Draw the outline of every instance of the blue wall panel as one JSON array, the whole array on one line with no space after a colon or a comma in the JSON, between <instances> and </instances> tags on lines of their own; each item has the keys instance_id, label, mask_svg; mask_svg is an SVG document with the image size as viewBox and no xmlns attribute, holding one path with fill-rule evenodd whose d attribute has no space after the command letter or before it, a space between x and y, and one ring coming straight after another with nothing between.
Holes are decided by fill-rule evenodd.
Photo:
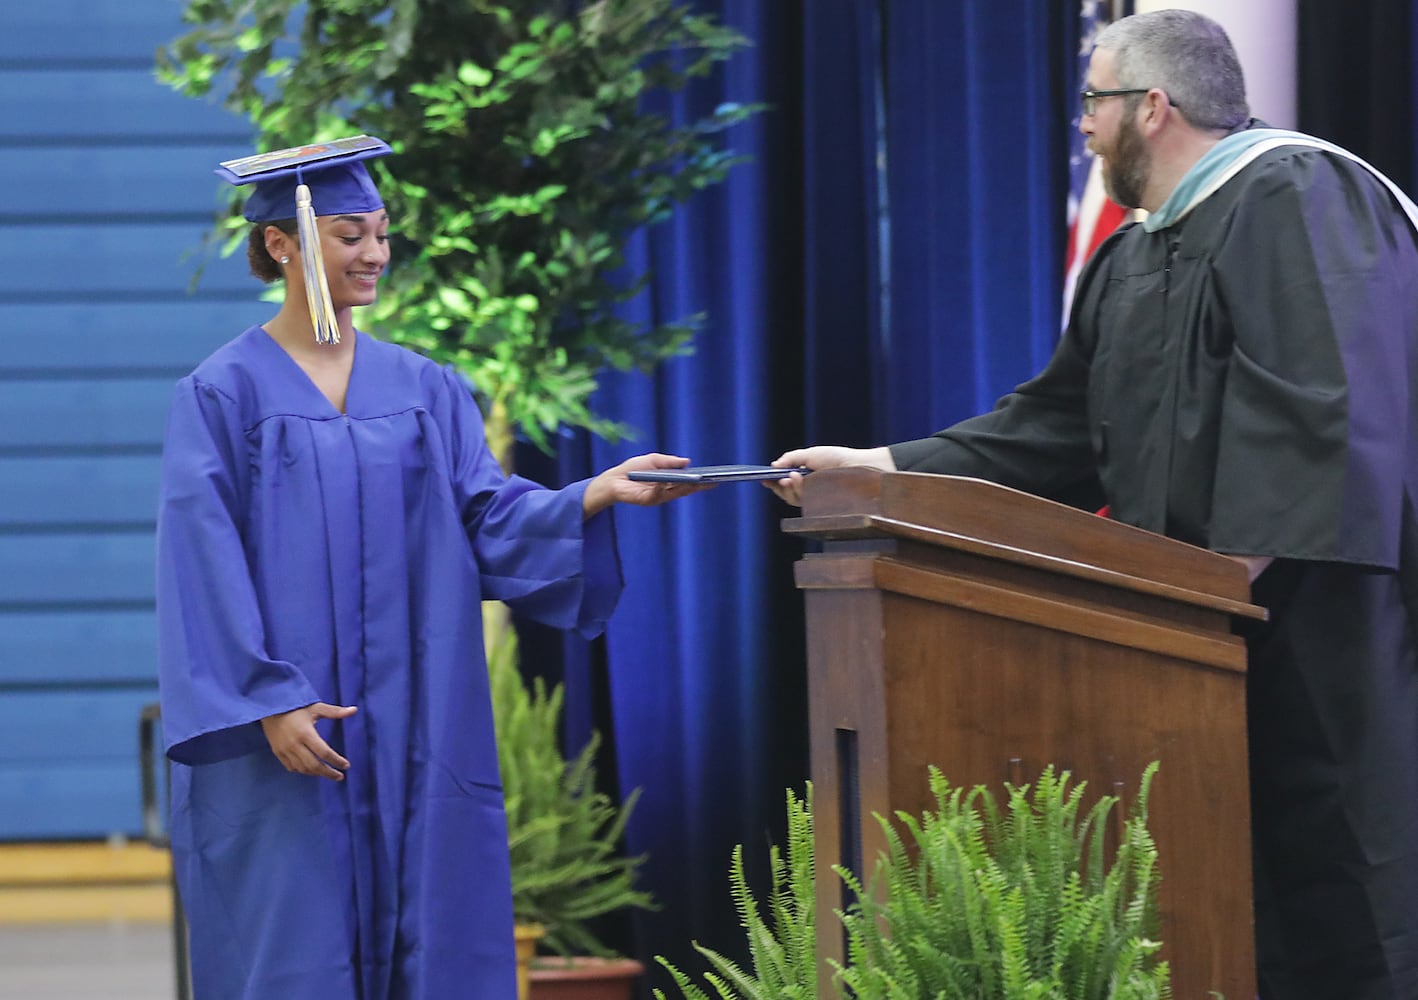
<instances>
[{"instance_id":1,"label":"blue wall panel","mask_svg":"<svg viewBox=\"0 0 1418 1000\"><path fill-rule=\"evenodd\" d=\"M116 223L105 224L39 225L5 226L7 238L0 242L0 297L32 301L39 298L92 300L96 297L186 296L202 255L195 252L209 226L200 222L170 223ZM255 296L260 284L249 275L245 258L232 257L208 262L194 291L202 296Z\"/></svg>"},{"instance_id":2,"label":"blue wall panel","mask_svg":"<svg viewBox=\"0 0 1418 1000\"><path fill-rule=\"evenodd\" d=\"M151 683L96 690L78 694L70 692L20 691L0 701L0 728L15 736L0 754L0 764L31 762L53 763L66 761L93 762L130 755L137 742L139 712L144 704L153 700L156 689Z\"/></svg>"},{"instance_id":3,"label":"blue wall panel","mask_svg":"<svg viewBox=\"0 0 1418 1000\"><path fill-rule=\"evenodd\" d=\"M0 13L0 287L0 839L76 838L139 832L137 729L139 709L155 698L152 541L160 445L173 383L213 349L273 312L240 258L210 261L193 289L202 242L219 201L215 162L249 152L250 127L211 103L184 98L155 81L154 50L182 33L183 0L45 0L7 4Z\"/></svg>"},{"instance_id":4,"label":"blue wall panel","mask_svg":"<svg viewBox=\"0 0 1418 1000\"><path fill-rule=\"evenodd\" d=\"M132 145L134 140L190 140L204 144L225 139L239 145L250 132L234 126L231 115L211 103L187 98L155 82L151 69L60 69L52 70L0 70L0 117L7 133L30 141L41 140L69 143L82 137L85 149L102 140ZM70 150L67 155L93 157L93 153ZM160 147L152 155L163 155Z\"/></svg>"},{"instance_id":5,"label":"blue wall panel","mask_svg":"<svg viewBox=\"0 0 1418 1000\"><path fill-rule=\"evenodd\" d=\"M69 61L110 61L141 65L150 64L155 48L181 32L179 17L183 5L176 0L41 0L33 2L7 4L3 17L4 30L0 32L0 61L46 64Z\"/></svg>"},{"instance_id":6,"label":"blue wall panel","mask_svg":"<svg viewBox=\"0 0 1418 1000\"><path fill-rule=\"evenodd\" d=\"M154 613L149 605L135 610L58 609L12 610L0 616L0 687L7 690L6 698L16 690L40 687L64 690L81 690L101 685L152 683L155 652ZM0 749L10 744L8 734L0 740Z\"/></svg>"},{"instance_id":7,"label":"blue wall panel","mask_svg":"<svg viewBox=\"0 0 1418 1000\"><path fill-rule=\"evenodd\" d=\"M38 527L61 528L66 525L107 526L124 530L135 525L151 525L155 511L159 466L158 455L98 455L80 462L68 456L0 457L0 518L13 529Z\"/></svg>"},{"instance_id":8,"label":"blue wall panel","mask_svg":"<svg viewBox=\"0 0 1418 1000\"><path fill-rule=\"evenodd\" d=\"M102 837L112 832L137 832L141 827L138 745L138 719L143 706L156 699L156 686L150 683L122 687L45 691L15 691L0 700L0 730L8 734L0 748L0 814L12 836L35 840L62 837Z\"/></svg>"},{"instance_id":9,"label":"blue wall panel","mask_svg":"<svg viewBox=\"0 0 1418 1000\"><path fill-rule=\"evenodd\" d=\"M49 371L79 370L88 374L120 376L125 372L161 369L175 380L193 367L194 363L253 323L261 322L274 313L274 306L253 299L235 303L218 299L177 298L161 302L59 301L17 304L0 301L0 378Z\"/></svg>"},{"instance_id":10,"label":"blue wall panel","mask_svg":"<svg viewBox=\"0 0 1418 1000\"><path fill-rule=\"evenodd\" d=\"M181 146L156 152L150 148L110 148L102 151L102 169L95 173L92 158L76 156L72 149L57 147L20 148L0 157L0 224L14 219L51 219L67 217L77 220L119 214L139 221L154 215L169 216L176 212L192 215L195 221L208 222L218 206L221 193L233 190L211 172L219 161L243 154L243 137L234 137L230 143Z\"/></svg>"},{"instance_id":11,"label":"blue wall panel","mask_svg":"<svg viewBox=\"0 0 1418 1000\"><path fill-rule=\"evenodd\" d=\"M0 565L6 568L0 576L0 605L21 609L31 606L152 602L154 591L154 564L151 531L136 532L0 534ZM5 753L0 741L0 757Z\"/></svg>"},{"instance_id":12,"label":"blue wall panel","mask_svg":"<svg viewBox=\"0 0 1418 1000\"><path fill-rule=\"evenodd\" d=\"M174 378L134 378L103 380L73 378L16 380L9 383L0 394L0 453L41 449L110 448L155 448L162 439Z\"/></svg>"},{"instance_id":13,"label":"blue wall panel","mask_svg":"<svg viewBox=\"0 0 1418 1000\"><path fill-rule=\"evenodd\" d=\"M0 766L0 812L8 840L41 841L60 839L100 839L114 833L134 835L142 831L136 718L134 714L129 748L118 755L101 760L72 759L47 763L25 761ZM156 700L155 693L146 700Z\"/></svg>"}]
</instances>

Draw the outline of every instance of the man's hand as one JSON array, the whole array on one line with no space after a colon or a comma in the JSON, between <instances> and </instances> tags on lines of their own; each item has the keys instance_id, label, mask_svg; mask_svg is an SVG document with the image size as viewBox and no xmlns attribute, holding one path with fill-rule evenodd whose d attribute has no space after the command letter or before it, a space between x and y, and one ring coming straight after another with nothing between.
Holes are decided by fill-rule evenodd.
<instances>
[{"instance_id":1,"label":"man's hand","mask_svg":"<svg viewBox=\"0 0 1418 1000\"><path fill-rule=\"evenodd\" d=\"M616 503L626 503L643 506L654 506L713 487L705 484L691 483L681 484L673 483L636 482L628 479L628 473L633 471L684 468L691 460L683 457L652 453L633 457L618 465L599 474L589 483L583 499L584 517L588 518Z\"/></svg>"},{"instance_id":2,"label":"man's hand","mask_svg":"<svg viewBox=\"0 0 1418 1000\"><path fill-rule=\"evenodd\" d=\"M322 719L341 719L350 717L358 711L356 706L335 706L318 702L291 711L266 717L261 720L263 731L273 752L288 771L341 781L350 763L331 748L316 730L316 721Z\"/></svg>"},{"instance_id":3,"label":"man's hand","mask_svg":"<svg viewBox=\"0 0 1418 1000\"><path fill-rule=\"evenodd\" d=\"M871 467L886 471L897 471L888 447L858 449L835 446L815 446L787 452L771 463L773 467L786 468L806 467L814 471L851 466ZM801 506L802 474L793 471L781 480L765 480L764 485L785 501L795 506Z\"/></svg>"}]
</instances>

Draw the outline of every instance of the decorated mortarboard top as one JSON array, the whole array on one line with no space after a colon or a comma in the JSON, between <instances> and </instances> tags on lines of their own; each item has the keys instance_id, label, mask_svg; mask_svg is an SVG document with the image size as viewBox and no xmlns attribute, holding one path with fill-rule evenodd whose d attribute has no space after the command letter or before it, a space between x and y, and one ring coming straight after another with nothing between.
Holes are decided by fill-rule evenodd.
<instances>
[{"instance_id":1,"label":"decorated mortarboard top","mask_svg":"<svg viewBox=\"0 0 1418 1000\"><path fill-rule=\"evenodd\" d=\"M378 209L383 204L362 161L389 155L392 151L386 143L375 137L362 135L344 139L268 152L222 162L214 172L234 185L256 184L256 189L246 202L244 213L249 222L266 222L296 218L296 189L302 182L310 188L313 206L317 215L360 214Z\"/></svg>"},{"instance_id":2,"label":"decorated mortarboard top","mask_svg":"<svg viewBox=\"0 0 1418 1000\"><path fill-rule=\"evenodd\" d=\"M368 214L384 205L362 161L391 154L391 148L377 137L359 136L273 151L222 162L214 172L234 185L256 184L256 189L247 200L242 214L252 223L273 222L293 218L297 220L307 298L318 343L339 343L338 327L329 294L315 221L316 215Z\"/></svg>"}]
</instances>

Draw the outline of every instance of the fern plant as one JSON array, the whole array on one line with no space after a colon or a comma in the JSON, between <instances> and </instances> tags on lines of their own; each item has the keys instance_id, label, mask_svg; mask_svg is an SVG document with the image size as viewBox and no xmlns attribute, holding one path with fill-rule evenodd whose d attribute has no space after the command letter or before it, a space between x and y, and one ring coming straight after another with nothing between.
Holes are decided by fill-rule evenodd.
<instances>
[{"instance_id":1,"label":"fern plant","mask_svg":"<svg viewBox=\"0 0 1418 1000\"><path fill-rule=\"evenodd\" d=\"M1157 850L1146 825L1148 796L1157 764L1144 771L1140 791L1111 863L1104 845L1108 819L1119 800L1106 795L1084 810L1086 785L1048 768L1033 786L1010 787L1004 808L986 787L952 788L936 768L930 770L930 787L937 807L918 818L903 812L895 816L902 829L878 815L888 842L869 887L847 871L835 869L860 900L847 912L836 911L849 939L846 963L835 963L834 995L866 1000L1165 1000L1170 996L1170 969L1157 956ZM788 793L789 845L787 862L772 848L772 924L765 920L743 874L742 847L734 851L730 882L753 959L747 971L712 949L694 944L712 968L702 975L713 995L661 957L685 1000L794 1000L818 997L811 808Z\"/></svg>"},{"instance_id":2,"label":"fern plant","mask_svg":"<svg viewBox=\"0 0 1418 1000\"><path fill-rule=\"evenodd\" d=\"M1002 1000L1162 1000L1170 995L1169 967L1157 959L1157 851L1145 824L1147 799L1156 764L1145 770L1138 799L1111 865L1104 854L1106 822L1118 799L1104 795L1084 812L1085 783L1070 786L1069 775L1046 770L1032 788L1008 786L1008 805L1003 810L987 788L952 789L937 769L930 769L930 787L937 807L920 818L897 813L903 831L881 819L888 845L868 889L849 872L839 872L860 900L843 918L848 938L847 964L837 968L840 981L857 1000L998 998Z\"/></svg>"},{"instance_id":3,"label":"fern plant","mask_svg":"<svg viewBox=\"0 0 1418 1000\"><path fill-rule=\"evenodd\" d=\"M558 954L612 954L590 928L591 920L625 907L654 908L653 899L633 885L644 856L626 856L621 853L623 834L638 797L638 788L618 804L596 788L595 760L600 740L595 733L575 757L567 761L561 749L560 737L564 690L560 685L548 689L540 677L528 688L517 667L514 630L502 630L490 649L489 670L508 825L514 912L517 923L541 925L545 932L543 943Z\"/></svg>"},{"instance_id":4,"label":"fern plant","mask_svg":"<svg viewBox=\"0 0 1418 1000\"><path fill-rule=\"evenodd\" d=\"M818 995L816 954L815 869L811 806L811 785L801 801L789 790L787 794L787 858L774 844L770 849L770 867L773 889L769 904L771 923L765 919L745 877L742 844L734 849L730 871L731 889L741 925L747 933L752 969L746 970L720 953L695 943L694 948L707 959L713 970L703 975L719 1000L814 1000ZM710 995L664 957L657 957L687 1000L710 1000ZM656 1000L665 1000L665 994L656 988Z\"/></svg>"}]
</instances>

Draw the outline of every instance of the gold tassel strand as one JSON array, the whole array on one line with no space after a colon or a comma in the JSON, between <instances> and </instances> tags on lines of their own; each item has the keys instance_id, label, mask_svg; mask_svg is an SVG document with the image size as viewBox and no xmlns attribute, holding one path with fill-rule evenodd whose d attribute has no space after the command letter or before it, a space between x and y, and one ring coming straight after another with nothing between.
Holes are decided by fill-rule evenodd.
<instances>
[{"instance_id":1,"label":"gold tassel strand","mask_svg":"<svg viewBox=\"0 0 1418 1000\"><path fill-rule=\"evenodd\" d=\"M302 263L308 304L317 343L324 345L334 345L340 342L339 330L328 287L310 190L306 184L299 184L296 189L298 231L302 252Z\"/></svg>"}]
</instances>

